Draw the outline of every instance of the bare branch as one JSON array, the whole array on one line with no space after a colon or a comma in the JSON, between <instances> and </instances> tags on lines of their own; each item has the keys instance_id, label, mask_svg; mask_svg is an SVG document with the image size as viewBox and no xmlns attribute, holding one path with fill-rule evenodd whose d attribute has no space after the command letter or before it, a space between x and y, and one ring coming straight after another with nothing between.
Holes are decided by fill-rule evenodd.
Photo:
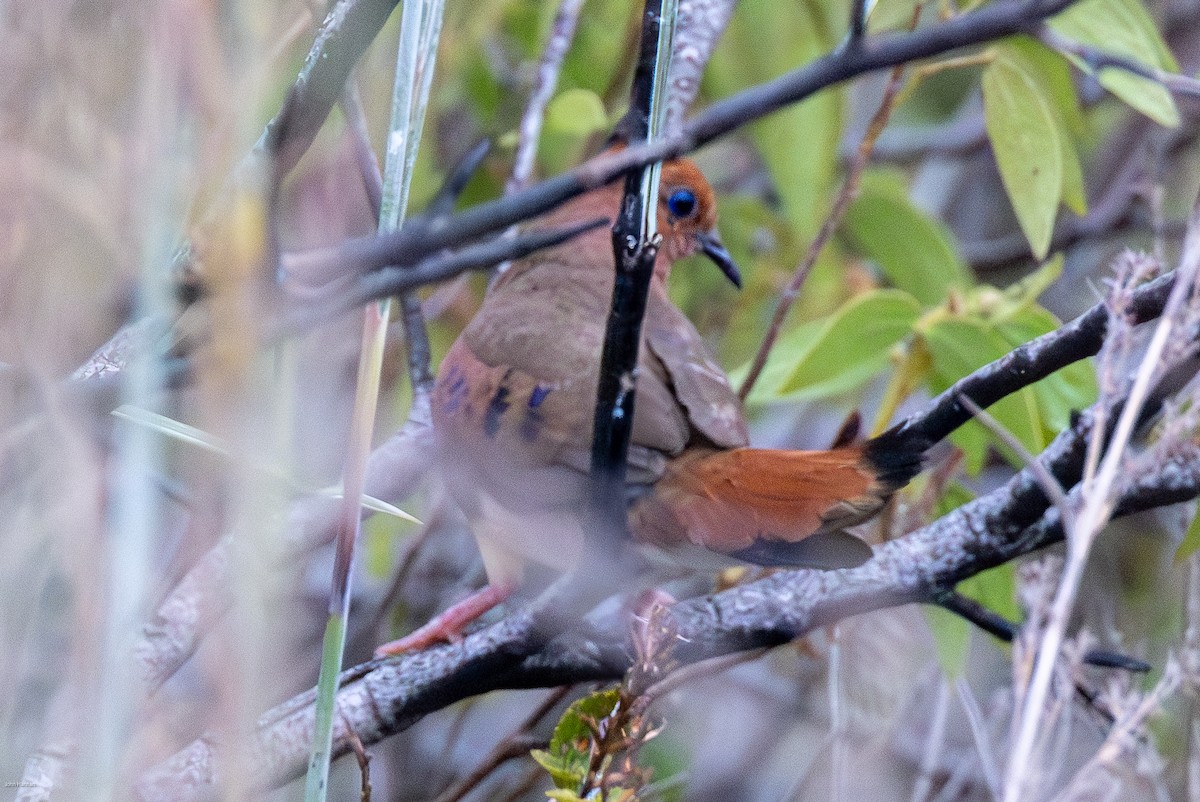
<instances>
[{"instance_id":1,"label":"bare branch","mask_svg":"<svg viewBox=\"0 0 1200 802\"><path fill-rule=\"evenodd\" d=\"M1064 54L1074 55L1080 59L1095 73L1105 69L1118 69L1147 79L1159 84L1174 94L1189 97L1200 98L1200 80L1146 65L1137 60L1106 52L1075 41L1058 33L1047 25L1043 24L1037 28L1036 36L1047 46Z\"/></svg>"},{"instance_id":2,"label":"bare branch","mask_svg":"<svg viewBox=\"0 0 1200 802\"><path fill-rule=\"evenodd\" d=\"M805 98L825 88L863 74L1018 33L1034 31L1041 20L1070 6L1074 0L1024 0L1015 3L991 5L912 33L876 37L859 47L841 49L766 83L751 88L709 106L680 129L650 143L632 146L617 153L606 152L570 171L506 198L478 205L434 226L418 217L394 234L349 240L337 246L295 253L288 257L293 264L322 270L334 263L356 271L375 270L390 264L407 265L443 248L454 247L545 212L572 197L609 182L631 169L690 152L714 139Z\"/></svg>"},{"instance_id":3,"label":"bare branch","mask_svg":"<svg viewBox=\"0 0 1200 802\"><path fill-rule=\"evenodd\" d=\"M931 599L938 589L1062 539L1057 510L1049 509L1032 471L1025 469L998 490L966 504L920 530L878 548L874 559L858 568L832 572L785 571L713 596L683 601L671 608L681 641L674 654L683 664L721 655L779 645L853 614ZM566 633L540 646L533 613L526 609L467 637L462 643L363 664L345 673L338 707L366 744L403 729L425 714L467 696L504 688L527 688L620 677L628 667L624 626L612 619L601 629ZM312 719L311 692L299 696L262 717L254 753L269 785L285 781L303 770ZM1130 478L1121 489L1117 515L1195 498L1200 492L1200 456L1194 448L1149 466L1145 474ZM211 741L201 739L146 774L139 787L140 800L190 799L214 777L221 758ZM1081 470L1083 449L1094 419L1090 411L1080 415L1074 426L1056 439L1038 459L1059 479ZM339 731L334 750L343 755L350 748Z\"/></svg>"}]
</instances>

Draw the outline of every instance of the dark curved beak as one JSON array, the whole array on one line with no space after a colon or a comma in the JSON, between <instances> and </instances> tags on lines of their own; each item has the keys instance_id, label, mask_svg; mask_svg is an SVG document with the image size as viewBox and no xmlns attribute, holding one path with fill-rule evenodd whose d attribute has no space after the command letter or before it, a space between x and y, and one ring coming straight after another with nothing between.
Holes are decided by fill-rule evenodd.
<instances>
[{"instance_id":1,"label":"dark curved beak","mask_svg":"<svg viewBox=\"0 0 1200 802\"><path fill-rule=\"evenodd\" d=\"M702 252L721 269L724 274L738 289L742 289L742 282L740 272L728 251L723 245L715 232L704 232L696 235L696 239Z\"/></svg>"}]
</instances>

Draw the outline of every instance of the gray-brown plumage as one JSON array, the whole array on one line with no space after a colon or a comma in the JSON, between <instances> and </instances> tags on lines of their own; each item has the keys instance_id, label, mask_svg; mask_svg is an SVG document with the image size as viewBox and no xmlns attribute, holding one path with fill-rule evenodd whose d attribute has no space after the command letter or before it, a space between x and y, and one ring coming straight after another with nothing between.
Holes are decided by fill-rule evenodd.
<instances>
[{"instance_id":1,"label":"gray-brown plumage","mask_svg":"<svg viewBox=\"0 0 1200 802\"><path fill-rule=\"evenodd\" d=\"M689 564L702 555L774 565L837 567L860 563L870 556L870 547L841 530L876 513L887 496L919 470L920 446L891 454L888 437L822 452L751 450L740 400L695 328L667 296L665 282L673 261L702 249L737 283L737 272L715 235L716 207L712 190L693 163L682 159L663 164L658 227L664 236L650 290L639 355L634 422L627 477L632 498L628 520L635 539ZM582 547L588 490L592 426L601 349L614 280L611 240L607 230L597 230L514 264L498 281L442 362L432 399L441 474L476 534L495 597L518 584L529 561L564 571L574 566ZM536 223L549 226L614 214L620 203L621 187L609 186L574 199Z\"/></svg>"}]
</instances>

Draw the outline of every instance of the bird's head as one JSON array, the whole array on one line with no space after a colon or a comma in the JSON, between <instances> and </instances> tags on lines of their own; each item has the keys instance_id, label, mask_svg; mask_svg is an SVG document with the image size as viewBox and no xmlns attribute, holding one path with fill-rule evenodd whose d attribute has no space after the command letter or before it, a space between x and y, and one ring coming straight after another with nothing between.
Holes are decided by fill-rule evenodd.
<instances>
[{"instance_id":1,"label":"bird's head","mask_svg":"<svg viewBox=\"0 0 1200 802\"><path fill-rule=\"evenodd\" d=\"M741 287L740 272L720 240L716 229L717 213L715 193L697 166L691 160L680 158L663 163L660 184L660 203L658 213L658 226L663 238L663 248L666 266L679 259L700 251L716 264L735 286Z\"/></svg>"}]
</instances>

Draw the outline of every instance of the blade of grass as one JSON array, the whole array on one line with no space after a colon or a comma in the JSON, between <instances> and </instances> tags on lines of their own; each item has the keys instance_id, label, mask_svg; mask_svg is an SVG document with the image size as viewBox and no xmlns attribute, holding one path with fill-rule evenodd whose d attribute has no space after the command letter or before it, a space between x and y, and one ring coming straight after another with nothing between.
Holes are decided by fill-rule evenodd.
<instances>
[{"instance_id":1,"label":"blade of grass","mask_svg":"<svg viewBox=\"0 0 1200 802\"><path fill-rule=\"evenodd\" d=\"M360 531L360 509L378 396L390 302L386 300L366 308L354 412L343 477L344 493L329 608L318 681L314 737L306 782L305 802L325 802L328 778L337 685L344 650L354 547ZM379 226L380 232L394 231L406 212L412 170L421 135L444 8L444 0L417 0L406 4L402 19ZM410 367L414 382L414 407L422 403L421 386L429 367L420 368L411 327L422 326L416 297L402 298L410 340ZM418 415L427 414L427 409L413 411Z\"/></svg>"},{"instance_id":2,"label":"blade of grass","mask_svg":"<svg viewBox=\"0 0 1200 802\"><path fill-rule=\"evenodd\" d=\"M223 457L231 457L227 442L199 428L132 404L124 404L111 414L154 432ZM361 494L361 507L421 525L419 519L392 504L366 494ZM290 486L300 491L337 499L345 498L342 487L338 485L316 489L303 485L281 469L271 472L287 481Z\"/></svg>"}]
</instances>

